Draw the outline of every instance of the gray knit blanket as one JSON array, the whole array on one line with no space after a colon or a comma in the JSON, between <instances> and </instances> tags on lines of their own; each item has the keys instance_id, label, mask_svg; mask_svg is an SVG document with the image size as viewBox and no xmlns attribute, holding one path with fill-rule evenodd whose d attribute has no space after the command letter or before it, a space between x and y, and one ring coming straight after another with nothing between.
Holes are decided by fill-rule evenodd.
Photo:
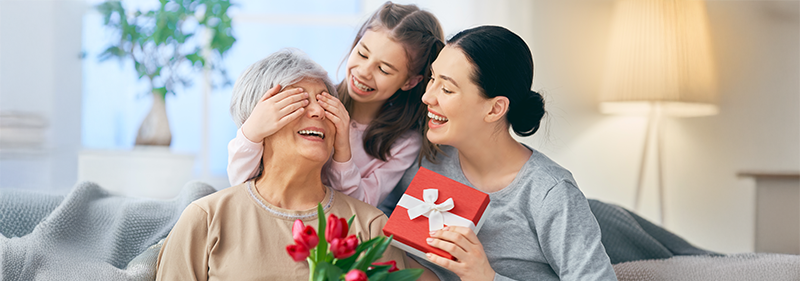
<instances>
[{"instance_id":1,"label":"gray knit blanket","mask_svg":"<svg viewBox=\"0 0 800 281\"><path fill-rule=\"evenodd\" d=\"M612 264L638 260L657 259L666 259L674 256L691 255L702 255L719 256L720 254L696 247L677 235L655 224L622 207L592 199L588 200L590 208L597 220L601 230L601 241L604 246Z\"/></svg>"},{"instance_id":2,"label":"gray knit blanket","mask_svg":"<svg viewBox=\"0 0 800 281\"><path fill-rule=\"evenodd\" d=\"M187 205L197 199L214 192L215 188L200 182L188 182L177 197L171 200L162 200L126 197L111 195L93 182L78 183L66 196L52 195L27 191L0 189L0 269L0 280L153 280L155 275L155 265L161 242L168 234Z\"/></svg>"},{"instance_id":3,"label":"gray knit blanket","mask_svg":"<svg viewBox=\"0 0 800 281\"><path fill-rule=\"evenodd\" d=\"M595 200L589 200L589 205L596 218L601 229L602 242L611 260L618 280L623 281L750 281L800 281L800 255L794 255L763 253L751 253L724 255L698 248L680 237L621 207Z\"/></svg>"},{"instance_id":4,"label":"gray knit blanket","mask_svg":"<svg viewBox=\"0 0 800 281\"><path fill-rule=\"evenodd\" d=\"M747 253L722 256L677 256L666 259L633 261L617 264L613 266L619 281L745 281L795 281L800 280L800 256L796 255L761 253Z\"/></svg>"}]
</instances>

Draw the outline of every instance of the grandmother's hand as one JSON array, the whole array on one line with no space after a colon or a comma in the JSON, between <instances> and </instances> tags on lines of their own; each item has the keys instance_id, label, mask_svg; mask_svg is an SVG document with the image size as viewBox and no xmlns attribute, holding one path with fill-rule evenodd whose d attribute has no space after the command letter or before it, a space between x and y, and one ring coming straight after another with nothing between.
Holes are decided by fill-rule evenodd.
<instances>
[{"instance_id":1,"label":"grandmother's hand","mask_svg":"<svg viewBox=\"0 0 800 281\"><path fill-rule=\"evenodd\" d=\"M308 94L301 88L296 88L277 93L281 89L281 85L276 85L265 93L258 102L251 114L242 125L243 134L251 141L256 142L261 142L265 138L273 134L290 122L303 115L304 107L308 105Z\"/></svg>"},{"instance_id":2,"label":"grandmother's hand","mask_svg":"<svg viewBox=\"0 0 800 281\"><path fill-rule=\"evenodd\" d=\"M317 100L326 112L326 118L330 119L335 126L336 130L333 159L338 162L346 162L350 160L351 156L351 152L349 138L349 133L350 117L348 112L340 100L326 92L322 92L324 93L317 95Z\"/></svg>"},{"instance_id":3,"label":"grandmother's hand","mask_svg":"<svg viewBox=\"0 0 800 281\"><path fill-rule=\"evenodd\" d=\"M442 229L431 233L431 238L428 238L427 243L432 246L444 250L452 255L457 259L454 261L431 253L427 253L428 259L434 263L447 269L458 275L463 280L494 280L495 272L492 268L481 244L477 237L470 228L457 226L447 226Z\"/></svg>"}]
</instances>

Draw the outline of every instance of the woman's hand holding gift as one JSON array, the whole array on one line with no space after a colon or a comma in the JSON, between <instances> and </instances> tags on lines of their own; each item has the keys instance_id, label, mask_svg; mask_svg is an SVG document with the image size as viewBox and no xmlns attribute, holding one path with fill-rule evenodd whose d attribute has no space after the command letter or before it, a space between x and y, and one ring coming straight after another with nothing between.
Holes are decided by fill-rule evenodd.
<instances>
[{"instance_id":1,"label":"woman's hand holding gift","mask_svg":"<svg viewBox=\"0 0 800 281\"><path fill-rule=\"evenodd\" d=\"M434 263L447 269L458 275L463 280L494 280L495 272L491 267L482 245L473 231L469 227L453 226L447 226L442 229L430 233L431 238L427 238L427 243L432 246L443 250L453 255L456 259L455 261L430 253L427 254L428 259Z\"/></svg>"}]
</instances>

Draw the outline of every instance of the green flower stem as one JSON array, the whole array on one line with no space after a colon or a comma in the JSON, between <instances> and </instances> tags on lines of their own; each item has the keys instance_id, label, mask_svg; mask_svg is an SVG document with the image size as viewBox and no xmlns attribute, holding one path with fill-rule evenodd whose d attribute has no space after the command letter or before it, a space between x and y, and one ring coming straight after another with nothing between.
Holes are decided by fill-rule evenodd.
<instances>
[{"instance_id":1,"label":"green flower stem","mask_svg":"<svg viewBox=\"0 0 800 281\"><path fill-rule=\"evenodd\" d=\"M309 266L309 281L311 281L315 280L315 274L316 262L309 256L307 259Z\"/></svg>"}]
</instances>

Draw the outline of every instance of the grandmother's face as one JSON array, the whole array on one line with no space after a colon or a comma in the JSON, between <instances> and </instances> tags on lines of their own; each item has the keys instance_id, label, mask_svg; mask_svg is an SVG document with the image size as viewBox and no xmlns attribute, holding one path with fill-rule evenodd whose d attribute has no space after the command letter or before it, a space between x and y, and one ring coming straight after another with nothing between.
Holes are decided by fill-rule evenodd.
<instances>
[{"instance_id":1,"label":"grandmother's face","mask_svg":"<svg viewBox=\"0 0 800 281\"><path fill-rule=\"evenodd\" d=\"M275 155L284 154L298 154L296 155L287 155L290 157L302 157L313 161L326 162L330 156L333 148L334 138L336 134L335 127L331 121L325 117L325 112L316 99L317 95L327 91L327 89L322 81L315 79L304 79L297 83L286 87L284 89L303 88L309 95L309 103L304 109L302 116L291 122L282 128L272 136L266 139L272 143L273 152Z\"/></svg>"}]
</instances>

